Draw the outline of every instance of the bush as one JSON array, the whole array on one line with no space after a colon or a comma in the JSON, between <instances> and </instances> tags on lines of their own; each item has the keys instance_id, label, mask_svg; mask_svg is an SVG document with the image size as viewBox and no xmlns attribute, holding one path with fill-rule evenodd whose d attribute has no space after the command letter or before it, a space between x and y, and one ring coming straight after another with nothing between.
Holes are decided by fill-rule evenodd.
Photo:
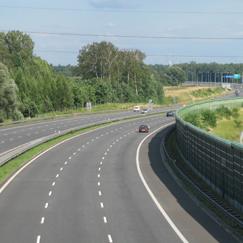
<instances>
[{"instance_id":1,"label":"bush","mask_svg":"<svg viewBox=\"0 0 243 243\"><path fill-rule=\"evenodd\" d=\"M216 127L217 119L215 112L210 110L203 110L201 113L201 118L203 125L205 128L210 127Z\"/></svg>"},{"instance_id":2,"label":"bush","mask_svg":"<svg viewBox=\"0 0 243 243\"><path fill-rule=\"evenodd\" d=\"M219 118L223 118L225 117L226 119L230 119L231 115L232 117L232 112L228 107L222 106L216 109L216 113Z\"/></svg>"},{"instance_id":3,"label":"bush","mask_svg":"<svg viewBox=\"0 0 243 243\"><path fill-rule=\"evenodd\" d=\"M190 113L188 114L184 117L184 119L185 121L192 124L193 125L198 127L202 127L200 116L200 114L198 113Z\"/></svg>"},{"instance_id":4,"label":"bush","mask_svg":"<svg viewBox=\"0 0 243 243\"><path fill-rule=\"evenodd\" d=\"M239 109L237 108L233 108L232 113L232 117L237 120L239 118L240 114L239 113Z\"/></svg>"},{"instance_id":5,"label":"bush","mask_svg":"<svg viewBox=\"0 0 243 243\"><path fill-rule=\"evenodd\" d=\"M21 120L25 117L23 115L20 111L16 110L15 110L12 115L12 118L14 121Z\"/></svg>"},{"instance_id":6,"label":"bush","mask_svg":"<svg viewBox=\"0 0 243 243\"><path fill-rule=\"evenodd\" d=\"M241 120L235 119L233 121L236 127L239 128L241 126L242 122Z\"/></svg>"}]
</instances>

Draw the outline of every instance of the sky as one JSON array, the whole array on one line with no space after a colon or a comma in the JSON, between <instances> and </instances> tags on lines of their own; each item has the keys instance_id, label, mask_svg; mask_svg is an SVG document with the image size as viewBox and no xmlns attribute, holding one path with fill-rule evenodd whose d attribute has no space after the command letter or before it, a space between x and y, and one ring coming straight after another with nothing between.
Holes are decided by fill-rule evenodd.
<instances>
[{"instance_id":1,"label":"sky","mask_svg":"<svg viewBox=\"0 0 243 243\"><path fill-rule=\"evenodd\" d=\"M243 0L206 0L202 1L188 0L66 0L0 0L0 31L20 30L29 34L35 43L34 53L54 65L76 65L79 51L84 46L93 42L109 41L121 49L138 49L144 52L146 56L145 63L150 64L171 64L194 61L199 62L243 63ZM156 37L199 37L199 39L165 39ZM142 36L154 38L125 38L120 36ZM87 34L96 35L113 35L113 37L91 36L86 36ZM64 35L54 35L50 33L64 33ZM225 38L241 38L239 39L224 39Z\"/></svg>"}]
</instances>

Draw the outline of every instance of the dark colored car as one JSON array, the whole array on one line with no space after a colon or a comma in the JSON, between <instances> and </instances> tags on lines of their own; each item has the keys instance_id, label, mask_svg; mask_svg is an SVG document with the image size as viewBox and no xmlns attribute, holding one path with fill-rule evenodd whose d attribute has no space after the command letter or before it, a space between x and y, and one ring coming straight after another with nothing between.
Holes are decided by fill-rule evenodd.
<instances>
[{"instance_id":1,"label":"dark colored car","mask_svg":"<svg viewBox=\"0 0 243 243\"><path fill-rule=\"evenodd\" d=\"M142 132L147 133L149 132L149 126L147 125L140 125L139 128L139 132L142 133Z\"/></svg>"},{"instance_id":2,"label":"dark colored car","mask_svg":"<svg viewBox=\"0 0 243 243\"><path fill-rule=\"evenodd\" d=\"M141 113L144 114L148 113L148 109L142 109Z\"/></svg>"},{"instance_id":3,"label":"dark colored car","mask_svg":"<svg viewBox=\"0 0 243 243\"><path fill-rule=\"evenodd\" d=\"M168 111L166 114L167 117L173 117L175 114L175 112L173 111Z\"/></svg>"}]
</instances>

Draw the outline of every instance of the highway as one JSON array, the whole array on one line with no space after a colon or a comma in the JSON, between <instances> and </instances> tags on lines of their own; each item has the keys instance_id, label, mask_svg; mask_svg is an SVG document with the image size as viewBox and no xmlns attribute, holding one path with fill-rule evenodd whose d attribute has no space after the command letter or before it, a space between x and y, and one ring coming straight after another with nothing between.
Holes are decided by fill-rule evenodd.
<instances>
[{"instance_id":1,"label":"highway","mask_svg":"<svg viewBox=\"0 0 243 243\"><path fill-rule=\"evenodd\" d=\"M78 242L87 243L116 243L203 242L235 242L235 240L208 216L188 196L173 180L161 163L160 148L160 142L163 137L163 132L151 132L171 122L173 118L160 117L143 117L138 121L129 121L96 130L69 140L50 150L32 162L13 179L4 190L0 190L0 242L7 243L74 243ZM148 187L172 222L169 222L156 205L144 185L139 174L139 169ZM149 124L151 128L150 136L142 143L140 142L148 135L138 133L137 129L139 125L144 123Z\"/></svg>"},{"instance_id":2,"label":"highway","mask_svg":"<svg viewBox=\"0 0 243 243\"><path fill-rule=\"evenodd\" d=\"M136 112L130 111L121 111L112 113L91 115L77 116L69 118L65 118L46 121L36 122L25 124L24 123L19 125L13 125L9 127L0 127L0 156L5 153L17 147L35 140L41 138L54 134L58 133L58 132L73 128L78 128L87 126L92 124L96 124L109 121L109 120L136 116L141 114ZM149 113L154 113L159 112L165 110L169 110L168 109L155 109Z\"/></svg>"}]
</instances>

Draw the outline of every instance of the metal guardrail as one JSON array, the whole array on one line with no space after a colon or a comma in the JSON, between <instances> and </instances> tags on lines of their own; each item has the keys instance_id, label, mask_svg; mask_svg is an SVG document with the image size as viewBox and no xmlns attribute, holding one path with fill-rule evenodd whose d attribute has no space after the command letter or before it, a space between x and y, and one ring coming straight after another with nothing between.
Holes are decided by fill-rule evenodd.
<instances>
[{"instance_id":1,"label":"metal guardrail","mask_svg":"<svg viewBox=\"0 0 243 243\"><path fill-rule=\"evenodd\" d=\"M178 111L176 115L177 141L181 153L190 166L194 169L207 184L225 200L234 207L243 213L243 146L235 142L231 142L227 140L217 137L183 120L184 115L207 108L211 109L215 109L223 105L233 107L241 107L243 103L243 99L233 99L231 100L221 100L201 103L184 108Z\"/></svg>"}]
</instances>

